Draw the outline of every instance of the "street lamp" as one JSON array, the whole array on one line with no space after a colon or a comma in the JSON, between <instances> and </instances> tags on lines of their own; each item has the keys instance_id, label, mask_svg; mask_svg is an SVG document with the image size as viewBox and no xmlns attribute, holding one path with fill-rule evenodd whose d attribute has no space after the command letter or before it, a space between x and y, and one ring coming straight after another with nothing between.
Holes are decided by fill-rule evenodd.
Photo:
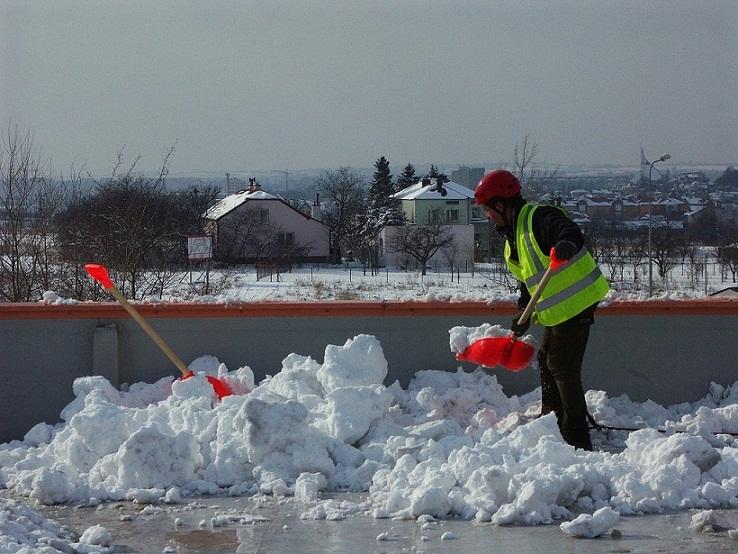
<instances>
[{"instance_id":1,"label":"street lamp","mask_svg":"<svg viewBox=\"0 0 738 554\"><path fill-rule=\"evenodd\" d=\"M654 165L657 163L665 161L671 158L670 154L666 154L650 163L649 174L649 196L648 219L648 246L649 268L649 297L653 296L653 282L652 259L652 214L651 216L653 199L652 188L652 182L651 178Z\"/></svg>"}]
</instances>

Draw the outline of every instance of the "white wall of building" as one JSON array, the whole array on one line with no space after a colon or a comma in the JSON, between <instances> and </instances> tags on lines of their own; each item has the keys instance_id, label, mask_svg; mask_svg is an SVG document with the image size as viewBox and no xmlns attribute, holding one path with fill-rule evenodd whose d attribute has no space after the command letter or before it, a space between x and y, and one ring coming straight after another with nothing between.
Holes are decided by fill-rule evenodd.
<instances>
[{"instance_id":1,"label":"white wall of building","mask_svg":"<svg viewBox=\"0 0 738 554\"><path fill-rule=\"evenodd\" d=\"M453 261L454 267L464 267L465 263L472 264L474 248L474 225L447 225L454 238L454 247L446 252L442 250L436 253L429 261L428 268L448 269ZM390 267L416 267L417 261L411 258L406 254L391 251L388 246L391 242L393 236L397 233L398 227L390 226L383 229L380 234L380 263Z\"/></svg>"}]
</instances>

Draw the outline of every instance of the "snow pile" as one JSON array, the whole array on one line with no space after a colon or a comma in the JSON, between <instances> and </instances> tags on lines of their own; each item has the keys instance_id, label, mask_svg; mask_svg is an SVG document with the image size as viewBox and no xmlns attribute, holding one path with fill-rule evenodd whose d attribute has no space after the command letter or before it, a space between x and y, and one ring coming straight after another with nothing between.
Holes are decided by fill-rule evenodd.
<instances>
[{"instance_id":1,"label":"snow pile","mask_svg":"<svg viewBox=\"0 0 738 554\"><path fill-rule=\"evenodd\" d=\"M79 378L74 385L75 400L62 411L63 422L54 427L42 424L31 430L23 441L0 445L0 484L45 504L128 498L140 502L178 501L193 494L257 494L293 495L306 504L305 519L341 519L357 512L370 512L376 517L455 516L503 525L548 523L595 512L570 524L571 533L587 537L612 526L615 512L623 515L659 512L668 509L738 507L738 443L720 432L738 427L738 384L726 388L714 385L700 402L664 408L651 402L635 403L624 397L610 399L600 391L588 392L589 407L601 423L664 424L667 434L649 430L595 436L595 444L620 445L622 452L576 450L562 441L554 414L535 419L541 398L538 390L517 398L505 396L495 376L482 373L419 371L405 390L397 382L386 388L387 363L377 339L361 334L342 345L327 345L323 363L292 353L282 363L281 370L254 387L253 374L247 366L231 372L210 355L191 363L198 375L185 381L161 380L152 384L138 384L119 392L101 377ZM321 491L370 491L367 504L320 500ZM238 391L253 391L216 400L204 374L216 374ZM487 327L452 331L452 346L492 331Z\"/></svg>"},{"instance_id":2,"label":"snow pile","mask_svg":"<svg viewBox=\"0 0 738 554\"><path fill-rule=\"evenodd\" d=\"M13 500L0 497L0 553L27 554L35 553L44 554L55 554L59 552L73 552L71 534L56 522L47 519L28 506Z\"/></svg>"}]
</instances>

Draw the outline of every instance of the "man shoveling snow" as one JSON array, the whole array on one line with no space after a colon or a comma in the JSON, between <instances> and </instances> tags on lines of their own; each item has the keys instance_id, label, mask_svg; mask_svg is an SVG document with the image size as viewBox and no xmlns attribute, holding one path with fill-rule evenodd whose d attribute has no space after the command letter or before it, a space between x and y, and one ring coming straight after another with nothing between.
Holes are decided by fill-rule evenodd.
<instances>
[{"instance_id":1,"label":"man shoveling snow","mask_svg":"<svg viewBox=\"0 0 738 554\"><path fill-rule=\"evenodd\" d=\"M494 222L495 228L505 239L505 259L507 266L520 283L521 295L518 306L525 307L513 321L512 331L517 337L527 332L531 310L535 309L535 320L546 328L538 355L542 390L541 415L555 412L564 441L578 448L592 450L588 427L587 409L581 379L582 362L597 304L607 296L609 286L593 258L584 245L584 238L578 226L559 208L528 203L522 196L519 180L507 170L496 170L485 175L475 189L475 204L482 206L488 219ZM515 342L507 348L515 349Z\"/></svg>"}]
</instances>

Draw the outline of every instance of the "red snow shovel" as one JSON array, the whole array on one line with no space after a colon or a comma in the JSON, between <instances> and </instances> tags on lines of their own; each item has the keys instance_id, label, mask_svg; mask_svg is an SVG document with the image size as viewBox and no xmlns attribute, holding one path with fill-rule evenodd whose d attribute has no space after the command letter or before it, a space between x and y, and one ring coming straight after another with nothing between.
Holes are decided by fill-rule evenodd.
<instances>
[{"instance_id":1,"label":"red snow shovel","mask_svg":"<svg viewBox=\"0 0 738 554\"><path fill-rule=\"evenodd\" d=\"M106 266L95 264L86 264L85 268L89 275L113 296L133 318L149 336L153 341L174 364L180 371L182 375L181 379L184 380L188 379L194 375L184 363L149 324L127 300L111 281ZM207 375L207 379L219 399L233 394L229 385L223 381L212 376Z\"/></svg>"},{"instance_id":2,"label":"red snow shovel","mask_svg":"<svg viewBox=\"0 0 738 554\"><path fill-rule=\"evenodd\" d=\"M512 330L508 336L486 337L473 341L463 352L456 354L456 359L489 368L500 366L512 372L518 372L528 367L535 353L535 347L519 339ZM528 302L524 311L518 320L518 324L523 324L528 321L539 298L555 270L567 262L556 257L554 247L550 252L550 265L544 273L538 286Z\"/></svg>"}]
</instances>

